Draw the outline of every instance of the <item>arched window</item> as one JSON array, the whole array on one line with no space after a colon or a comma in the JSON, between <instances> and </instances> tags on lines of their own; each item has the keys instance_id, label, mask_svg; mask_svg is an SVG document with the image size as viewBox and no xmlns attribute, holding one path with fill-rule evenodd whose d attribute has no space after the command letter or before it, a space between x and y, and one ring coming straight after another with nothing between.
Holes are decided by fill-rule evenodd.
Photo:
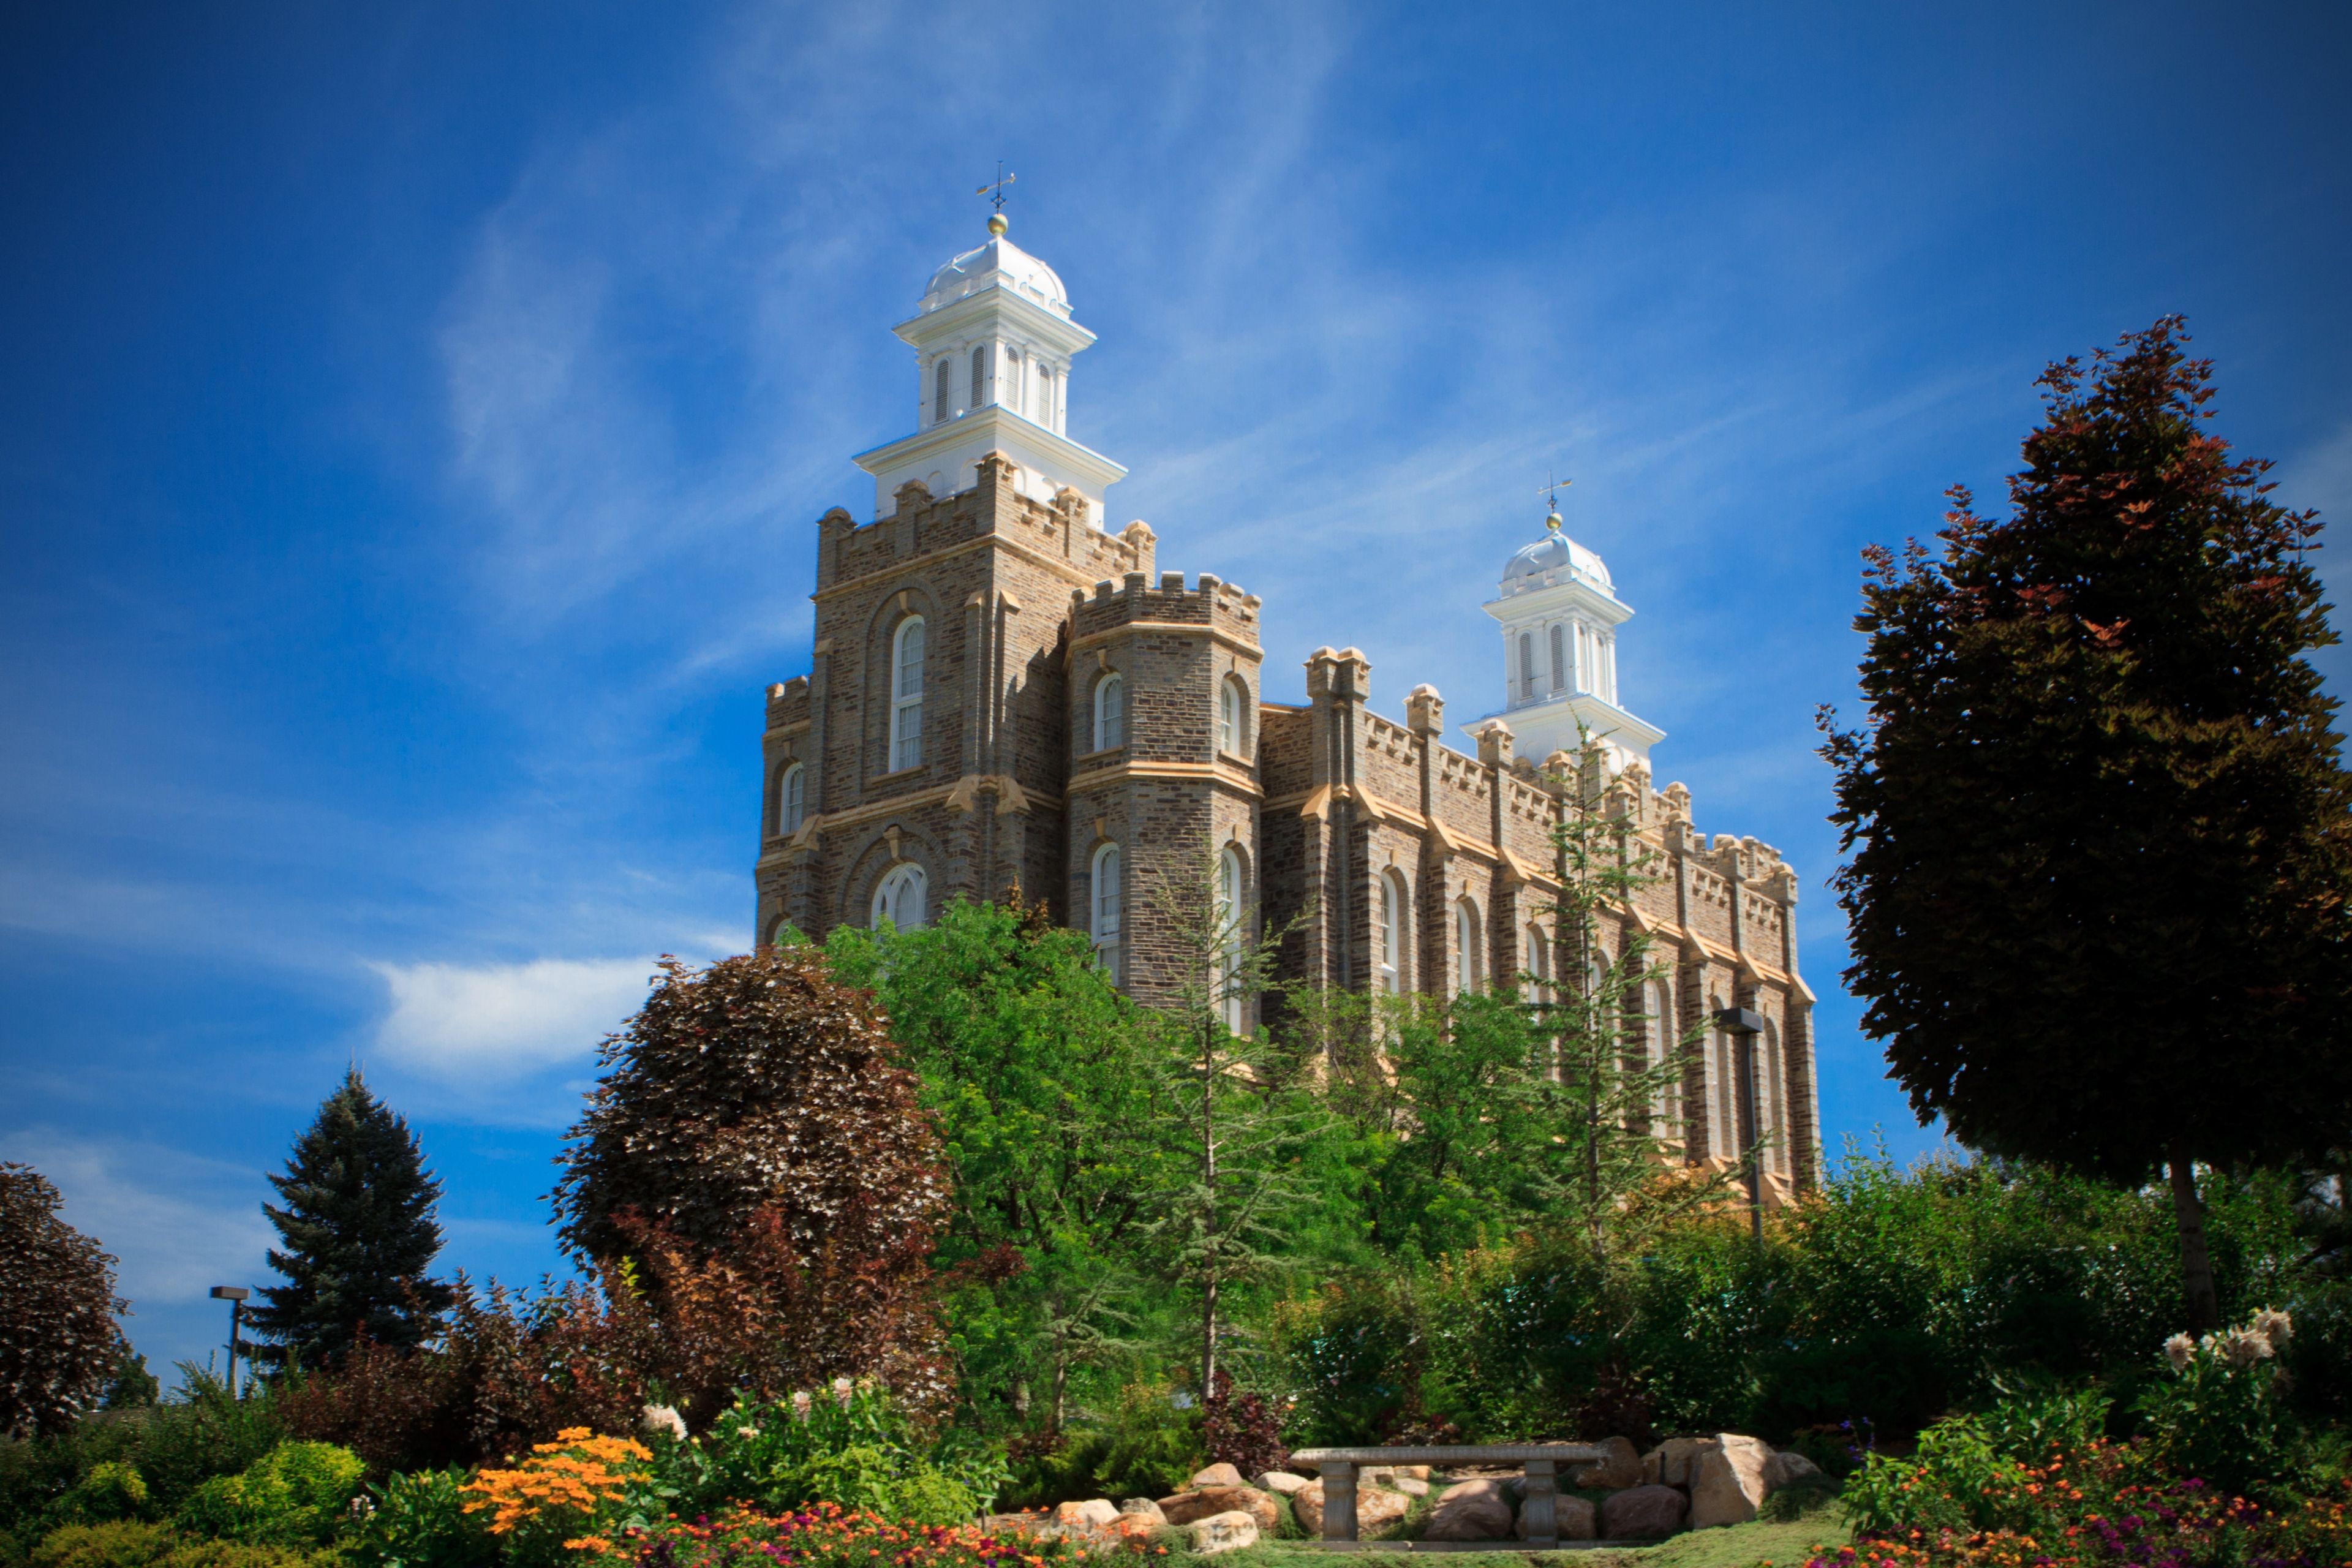
<instances>
[{"instance_id":1,"label":"arched window","mask_svg":"<svg viewBox=\"0 0 2352 1568\"><path fill-rule=\"evenodd\" d=\"M1094 694L1094 750L1099 751L1124 745L1123 679L1118 672L1103 675L1097 684Z\"/></svg>"},{"instance_id":2,"label":"arched window","mask_svg":"<svg viewBox=\"0 0 2352 1568\"><path fill-rule=\"evenodd\" d=\"M796 762L786 766L779 781L776 833L787 837L798 832L803 821L805 773L803 764Z\"/></svg>"},{"instance_id":3,"label":"arched window","mask_svg":"<svg viewBox=\"0 0 2352 1568\"><path fill-rule=\"evenodd\" d=\"M911 862L902 862L887 870L876 890L872 906L873 924L878 927L887 920L900 931L918 929L927 924L927 876L920 866Z\"/></svg>"},{"instance_id":4,"label":"arched window","mask_svg":"<svg viewBox=\"0 0 2352 1568\"><path fill-rule=\"evenodd\" d=\"M1055 378L1052 366L1040 363L1037 372L1036 398L1036 422L1049 429L1055 428Z\"/></svg>"},{"instance_id":5,"label":"arched window","mask_svg":"<svg viewBox=\"0 0 2352 1568\"><path fill-rule=\"evenodd\" d=\"M1616 670L1614 661L1613 637L1604 637L1600 639L1600 693L1604 700L1613 703L1617 700Z\"/></svg>"},{"instance_id":6,"label":"arched window","mask_svg":"<svg viewBox=\"0 0 2352 1568\"><path fill-rule=\"evenodd\" d=\"M1643 1058L1646 1070L1660 1068L1667 1060L1670 1028L1666 1012L1666 989L1655 979L1646 981L1642 988ZM1653 1132L1664 1133L1672 1127L1674 1093L1671 1084L1660 1083L1652 1100Z\"/></svg>"},{"instance_id":7,"label":"arched window","mask_svg":"<svg viewBox=\"0 0 2352 1568\"><path fill-rule=\"evenodd\" d=\"M924 679L925 629L922 617L911 615L902 621L894 637L893 668L895 671L890 721L890 772L919 766L921 761L922 703Z\"/></svg>"},{"instance_id":8,"label":"arched window","mask_svg":"<svg viewBox=\"0 0 2352 1568\"><path fill-rule=\"evenodd\" d=\"M1216 920L1225 951L1220 984L1220 1011L1229 1032L1238 1037L1244 1031L1245 998L1243 994L1243 951L1246 934L1246 920L1243 897L1244 883L1244 869L1239 850L1229 845L1219 860Z\"/></svg>"},{"instance_id":9,"label":"arched window","mask_svg":"<svg viewBox=\"0 0 2352 1568\"><path fill-rule=\"evenodd\" d=\"M1381 914L1379 963L1380 988L1384 994L1399 994L1404 986L1404 933L1407 928L1407 900L1402 877L1391 869L1381 877Z\"/></svg>"},{"instance_id":10,"label":"arched window","mask_svg":"<svg viewBox=\"0 0 2352 1568\"><path fill-rule=\"evenodd\" d=\"M1019 350L1007 348L1003 359L1003 402L1013 412L1021 413L1024 411L1026 387L1024 376L1024 359Z\"/></svg>"},{"instance_id":11,"label":"arched window","mask_svg":"<svg viewBox=\"0 0 2352 1568\"><path fill-rule=\"evenodd\" d=\"M1766 1157L1766 1169L1786 1175L1790 1173L1790 1150L1787 1147L1783 1110L1782 1062L1777 1025L1768 1016L1762 1035L1756 1038L1752 1047L1763 1054L1758 1075L1758 1134L1760 1139L1776 1135L1774 1146Z\"/></svg>"},{"instance_id":12,"label":"arched window","mask_svg":"<svg viewBox=\"0 0 2352 1568\"><path fill-rule=\"evenodd\" d=\"M1465 897L1457 901L1455 911L1456 944L1459 960L1459 990L1465 992L1479 989L1483 982L1483 946L1478 909L1471 899Z\"/></svg>"},{"instance_id":13,"label":"arched window","mask_svg":"<svg viewBox=\"0 0 2352 1568\"><path fill-rule=\"evenodd\" d=\"M1550 689L1557 693L1565 689L1567 683L1567 668L1564 628L1560 623L1555 623L1550 626L1549 635L1550 663Z\"/></svg>"},{"instance_id":14,"label":"arched window","mask_svg":"<svg viewBox=\"0 0 2352 1568\"><path fill-rule=\"evenodd\" d=\"M1524 932L1524 969L1528 977L1524 986L1524 999L1529 1002L1549 1001L1549 943L1540 925L1530 923Z\"/></svg>"},{"instance_id":15,"label":"arched window","mask_svg":"<svg viewBox=\"0 0 2352 1568\"><path fill-rule=\"evenodd\" d=\"M1538 677L1532 635L1523 631L1518 637L1518 650L1521 677L1520 685L1520 695L1523 701L1533 700L1537 694Z\"/></svg>"},{"instance_id":16,"label":"arched window","mask_svg":"<svg viewBox=\"0 0 2352 1568\"><path fill-rule=\"evenodd\" d=\"M1094 853L1091 869L1091 928L1096 954L1116 984L1119 977L1118 957L1122 909L1121 879L1121 851L1116 843L1106 843Z\"/></svg>"},{"instance_id":17,"label":"arched window","mask_svg":"<svg viewBox=\"0 0 2352 1568\"><path fill-rule=\"evenodd\" d=\"M971 395L970 406L975 410L986 405L991 399L988 345L982 343L972 350L971 367Z\"/></svg>"},{"instance_id":18,"label":"arched window","mask_svg":"<svg viewBox=\"0 0 2352 1568\"><path fill-rule=\"evenodd\" d=\"M1737 1115L1736 1054L1730 1036L1719 1021L1724 1005L1719 995L1709 997L1708 1037L1713 1094L1709 1097L1712 1126L1709 1130L1708 1153L1719 1157L1737 1157L1740 1152Z\"/></svg>"},{"instance_id":19,"label":"arched window","mask_svg":"<svg viewBox=\"0 0 2352 1568\"><path fill-rule=\"evenodd\" d=\"M1230 676L1222 683L1219 700L1218 743L1220 750L1237 756L1248 757L1249 734L1247 722L1249 707L1247 688L1239 676Z\"/></svg>"},{"instance_id":20,"label":"arched window","mask_svg":"<svg viewBox=\"0 0 2352 1568\"><path fill-rule=\"evenodd\" d=\"M949 416L950 403L950 361L943 357L937 362L934 380L933 423L945 421Z\"/></svg>"}]
</instances>

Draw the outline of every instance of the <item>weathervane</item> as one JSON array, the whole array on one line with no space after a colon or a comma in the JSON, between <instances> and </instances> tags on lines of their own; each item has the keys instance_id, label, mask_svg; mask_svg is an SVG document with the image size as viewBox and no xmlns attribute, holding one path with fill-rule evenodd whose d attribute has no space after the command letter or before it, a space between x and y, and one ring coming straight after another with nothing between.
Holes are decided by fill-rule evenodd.
<instances>
[{"instance_id":1,"label":"weathervane","mask_svg":"<svg viewBox=\"0 0 2352 1568\"><path fill-rule=\"evenodd\" d=\"M992 234L1001 236L1006 231L1007 221L1002 214L1006 200L1004 188L1014 183L1016 176L1005 170L1003 160L997 162L998 175L995 181L977 188L975 194L991 195L994 210L987 226Z\"/></svg>"},{"instance_id":2,"label":"weathervane","mask_svg":"<svg viewBox=\"0 0 2352 1568\"><path fill-rule=\"evenodd\" d=\"M1563 526L1557 504L1557 492L1572 485L1572 479L1559 479L1555 477L1549 477L1548 484L1538 491L1547 499L1549 509L1546 524L1549 531L1557 531ZM1554 475L1557 471L1548 469L1548 476Z\"/></svg>"}]
</instances>

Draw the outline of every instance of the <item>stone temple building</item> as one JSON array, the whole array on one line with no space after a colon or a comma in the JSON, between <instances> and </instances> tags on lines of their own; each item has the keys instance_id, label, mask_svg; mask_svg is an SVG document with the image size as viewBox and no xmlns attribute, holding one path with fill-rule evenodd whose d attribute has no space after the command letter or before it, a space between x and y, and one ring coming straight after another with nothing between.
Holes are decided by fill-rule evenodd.
<instances>
[{"instance_id":1,"label":"stone temple building","mask_svg":"<svg viewBox=\"0 0 2352 1568\"><path fill-rule=\"evenodd\" d=\"M1354 648L1318 647L1307 661L1305 706L1263 697L1258 597L1211 574L1160 570L1155 531L1140 521L1108 531L1104 495L1126 469L1069 437L1071 362L1092 342L1055 270L1010 243L999 216L987 243L939 268L898 336L914 351L915 431L855 458L876 482L870 520L836 508L818 519L814 669L768 689L756 921L762 942L788 924L816 939L841 922L919 924L951 897L1045 899L1058 920L1089 933L1117 982L1144 1001L1163 986L1171 954L1145 889L1216 857L1221 896L1253 921L1307 920L1281 952L1286 982L1434 994L1551 977L1552 824L1595 786L1565 787L1581 730L1606 753L1597 808L1622 816L1655 854L1660 878L1617 921L1651 932L1650 968L1636 994L1654 1060L1705 1024L1663 1122L1693 1163L1721 1162L1767 1137L1767 1192L1777 1201L1820 1180L1811 994L1797 973L1795 872L1766 844L1696 829L1686 788L1653 789L1649 756L1664 733L1618 705L1616 630L1630 616L1601 561L1547 519L1547 533L1509 556L1487 613L1500 625L1504 706L1465 729L1469 750L1447 745L1444 701L1429 685L1410 689L1401 721L1372 710L1369 662ZM1725 1009L1748 1009L1750 1048L1715 1022ZM1226 1022L1240 1032L1258 1022L1236 1001Z\"/></svg>"}]
</instances>

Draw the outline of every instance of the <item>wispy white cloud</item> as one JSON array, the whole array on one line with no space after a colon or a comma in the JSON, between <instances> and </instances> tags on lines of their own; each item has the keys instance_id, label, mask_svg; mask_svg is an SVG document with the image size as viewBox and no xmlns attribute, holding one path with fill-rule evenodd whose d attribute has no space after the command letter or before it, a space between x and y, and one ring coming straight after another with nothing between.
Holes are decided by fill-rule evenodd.
<instances>
[{"instance_id":1,"label":"wispy white cloud","mask_svg":"<svg viewBox=\"0 0 2352 1568\"><path fill-rule=\"evenodd\" d=\"M519 963L469 966L436 963L373 964L386 986L391 1008L375 1030L375 1047L391 1063L448 1088L477 1086L491 1091L548 1069L592 1061L602 1038L617 1029L644 1001L654 963L647 958L598 960L542 959Z\"/></svg>"}]
</instances>

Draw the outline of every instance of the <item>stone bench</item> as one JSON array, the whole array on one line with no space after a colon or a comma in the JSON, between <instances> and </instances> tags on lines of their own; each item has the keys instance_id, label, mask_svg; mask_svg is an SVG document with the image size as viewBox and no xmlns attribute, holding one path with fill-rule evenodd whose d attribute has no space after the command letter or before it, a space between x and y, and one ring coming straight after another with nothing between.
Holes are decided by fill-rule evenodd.
<instances>
[{"instance_id":1,"label":"stone bench","mask_svg":"<svg viewBox=\"0 0 2352 1568\"><path fill-rule=\"evenodd\" d=\"M1362 1466L1432 1465L1436 1466L1517 1464L1523 1471L1527 1545L1539 1548L1558 1545L1556 1512L1557 1478L1560 1465L1579 1466L1600 1462L1605 1456L1600 1447L1577 1444L1492 1445L1310 1448L1293 1452L1292 1464L1315 1464L1320 1476L1324 1498L1322 1540L1327 1542L1353 1542L1359 1538L1356 1504L1357 1471Z\"/></svg>"}]
</instances>

